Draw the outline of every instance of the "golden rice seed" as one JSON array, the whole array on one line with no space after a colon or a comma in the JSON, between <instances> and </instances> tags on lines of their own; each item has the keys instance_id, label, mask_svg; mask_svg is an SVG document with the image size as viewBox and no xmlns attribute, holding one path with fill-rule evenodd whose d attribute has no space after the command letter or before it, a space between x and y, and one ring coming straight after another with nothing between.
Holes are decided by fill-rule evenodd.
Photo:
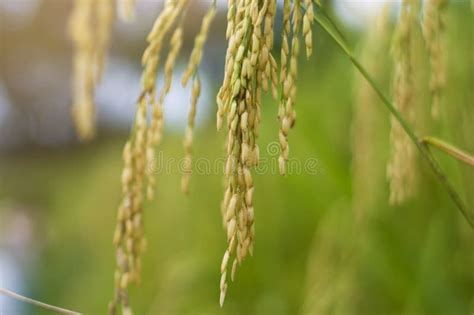
<instances>
[{"instance_id":1,"label":"golden rice seed","mask_svg":"<svg viewBox=\"0 0 474 315\"><path fill-rule=\"evenodd\" d=\"M225 291L226 287L226 282L227 272L228 271L224 270L221 275L220 286L221 291Z\"/></svg>"},{"instance_id":2,"label":"golden rice seed","mask_svg":"<svg viewBox=\"0 0 474 315\"><path fill-rule=\"evenodd\" d=\"M255 215L254 212L254 208L250 205L253 203L250 201L247 213L247 218L248 222L252 224L253 225ZM252 190L253 192L253 187Z\"/></svg>"},{"instance_id":3,"label":"golden rice seed","mask_svg":"<svg viewBox=\"0 0 474 315\"><path fill-rule=\"evenodd\" d=\"M297 55L293 54L290 60L290 74L293 78L291 82L292 83L291 87L293 87L295 82L294 82L297 76L298 66ZM294 45L293 46L293 52L297 53L296 52L296 47L298 47L298 41L295 41Z\"/></svg>"},{"instance_id":4,"label":"golden rice seed","mask_svg":"<svg viewBox=\"0 0 474 315\"><path fill-rule=\"evenodd\" d=\"M224 206L227 208L228 205L232 196L232 192L230 188L229 186L226 190L224 197L223 203L224 201Z\"/></svg>"},{"instance_id":5,"label":"golden rice seed","mask_svg":"<svg viewBox=\"0 0 474 315\"><path fill-rule=\"evenodd\" d=\"M265 19L265 37L266 45L271 48L273 47L274 21L276 15L277 1L275 0L269 0L268 2L268 6L267 13Z\"/></svg>"},{"instance_id":6,"label":"golden rice seed","mask_svg":"<svg viewBox=\"0 0 474 315\"><path fill-rule=\"evenodd\" d=\"M235 4L236 0L228 0L228 5L227 22L226 39L229 39L231 35L234 31L234 21L236 10Z\"/></svg>"},{"instance_id":7,"label":"golden rice seed","mask_svg":"<svg viewBox=\"0 0 474 315\"><path fill-rule=\"evenodd\" d=\"M252 177L250 171L246 166L243 170L244 180L245 178L245 184L247 187L251 187L253 186L253 182Z\"/></svg>"},{"instance_id":8,"label":"golden rice seed","mask_svg":"<svg viewBox=\"0 0 474 315\"><path fill-rule=\"evenodd\" d=\"M289 55L289 48L288 43L289 35L291 31L291 20L290 22L291 14L291 0L284 0L283 5L283 23L282 38L281 57L280 64L281 66L280 81L283 82L286 76L287 68L287 62Z\"/></svg>"},{"instance_id":9,"label":"golden rice seed","mask_svg":"<svg viewBox=\"0 0 474 315\"><path fill-rule=\"evenodd\" d=\"M306 11L303 20L303 36L305 40L306 52L307 58L311 57L313 47L312 46L312 26L314 19L313 3L312 0L305 0Z\"/></svg>"},{"instance_id":10,"label":"golden rice seed","mask_svg":"<svg viewBox=\"0 0 474 315\"><path fill-rule=\"evenodd\" d=\"M259 1L253 0L252 1L250 7L251 20L253 25L256 25L259 17L258 2Z\"/></svg>"},{"instance_id":11,"label":"golden rice seed","mask_svg":"<svg viewBox=\"0 0 474 315\"><path fill-rule=\"evenodd\" d=\"M230 255L232 255L235 248L236 243L237 239L236 235L234 235L231 239L229 243L228 248Z\"/></svg>"},{"instance_id":12,"label":"golden rice seed","mask_svg":"<svg viewBox=\"0 0 474 315\"><path fill-rule=\"evenodd\" d=\"M134 242L133 238L129 237L128 236L125 240L125 248L128 254L133 253L134 246ZM133 269L132 267L131 269Z\"/></svg>"},{"instance_id":13,"label":"golden rice seed","mask_svg":"<svg viewBox=\"0 0 474 315\"><path fill-rule=\"evenodd\" d=\"M126 233L127 236L131 236L133 233L133 228L132 221L129 219L125 221Z\"/></svg>"},{"instance_id":14,"label":"golden rice seed","mask_svg":"<svg viewBox=\"0 0 474 315\"><path fill-rule=\"evenodd\" d=\"M293 84L291 76L287 76L283 84L283 97L284 99L288 99L290 96L290 91Z\"/></svg>"},{"instance_id":15,"label":"golden rice seed","mask_svg":"<svg viewBox=\"0 0 474 315\"><path fill-rule=\"evenodd\" d=\"M226 213L226 221L230 221L235 215L238 199L238 195L236 194L234 194L231 199L228 206Z\"/></svg>"},{"instance_id":16,"label":"golden rice seed","mask_svg":"<svg viewBox=\"0 0 474 315\"><path fill-rule=\"evenodd\" d=\"M243 174L241 165L239 165L238 170L238 179L239 187L245 187L245 179Z\"/></svg>"},{"instance_id":17,"label":"golden rice seed","mask_svg":"<svg viewBox=\"0 0 474 315\"><path fill-rule=\"evenodd\" d=\"M278 67L275 59L272 54L269 55L270 65L270 76L272 92L272 97L275 99L273 100L278 100L278 80L277 69Z\"/></svg>"},{"instance_id":18,"label":"golden rice seed","mask_svg":"<svg viewBox=\"0 0 474 315\"><path fill-rule=\"evenodd\" d=\"M127 271L128 269L128 264L126 255L122 248L118 248L116 254L117 268L122 271Z\"/></svg>"},{"instance_id":19,"label":"golden rice seed","mask_svg":"<svg viewBox=\"0 0 474 315\"><path fill-rule=\"evenodd\" d=\"M182 38L183 34L182 27L178 27L174 32L172 36L170 41L171 47L167 59L165 63L165 84L162 90L160 97L160 103L163 103L164 97L169 91L171 87L173 70L176 60L182 45Z\"/></svg>"},{"instance_id":20,"label":"golden rice seed","mask_svg":"<svg viewBox=\"0 0 474 315\"><path fill-rule=\"evenodd\" d=\"M248 143L244 143L242 146L242 152L241 157L244 164L249 164L250 160L250 151Z\"/></svg>"},{"instance_id":21,"label":"golden rice seed","mask_svg":"<svg viewBox=\"0 0 474 315\"><path fill-rule=\"evenodd\" d=\"M134 215L132 220L133 228L135 231L140 230L142 225L142 221L141 214L139 213Z\"/></svg>"},{"instance_id":22,"label":"golden rice seed","mask_svg":"<svg viewBox=\"0 0 474 315\"><path fill-rule=\"evenodd\" d=\"M129 277L130 277L128 272L125 272L125 273L121 275L120 281L120 285L121 289L126 289L128 287L129 281Z\"/></svg>"},{"instance_id":23,"label":"golden rice seed","mask_svg":"<svg viewBox=\"0 0 474 315\"><path fill-rule=\"evenodd\" d=\"M237 260L235 258L232 265L231 274L231 281L234 281L237 268L238 264Z\"/></svg>"},{"instance_id":24,"label":"golden rice seed","mask_svg":"<svg viewBox=\"0 0 474 315\"><path fill-rule=\"evenodd\" d=\"M237 246L236 251L236 257L239 264L239 266L242 262L243 261L242 248L239 243L239 246ZM238 238L241 239L242 239L242 237Z\"/></svg>"},{"instance_id":25,"label":"golden rice seed","mask_svg":"<svg viewBox=\"0 0 474 315\"><path fill-rule=\"evenodd\" d=\"M252 204L254 188L253 187L249 189L246 192L245 197L245 201L248 206L251 206Z\"/></svg>"},{"instance_id":26,"label":"golden rice seed","mask_svg":"<svg viewBox=\"0 0 474 315\"><path fill-rule=\"evenodd\" d=\"M230 220L227 225L227 237L228 243L236 232L236 222L234 218Z\"/></svg>"},{"instance_id":27,"label":"golden rice seed","mask_svg":"<svg viewBox=\"0 0 474 315\"><path fill-rule=\"evenodd\" d=\"M227 288L227 284L225 284L222 288L221 286L220 295L219 302L221 308L223 306L225 299L226 292Z\"/></svg>"}]
</instances>

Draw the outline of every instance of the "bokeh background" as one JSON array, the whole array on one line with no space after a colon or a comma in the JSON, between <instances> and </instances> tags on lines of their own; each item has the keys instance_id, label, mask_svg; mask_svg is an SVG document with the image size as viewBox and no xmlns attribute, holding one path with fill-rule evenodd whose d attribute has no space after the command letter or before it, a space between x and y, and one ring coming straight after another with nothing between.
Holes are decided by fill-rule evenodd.
<instances>
[{"instance_id":1,"label":"bokeh background","mask_svg":"<svg viewBox=\"0 0 474 315\"><path fill-rule=\"evenodd\" d=\"M319 27L314 27L314 57L308 61L302 55L297 105L297 125L290 135L291 157L302 166L306 160L318 161L310 171L297 170L282 178L272 169L255 175L256 242L254 255L238 269L236 281L230 285L223 309L218 306L220 261L226 245L219 207L223 193L221 171L192 175L190 197L180 193L180 172L174 163L168 172L157 174L157 199L146 205L145 226L149 247L144 256L143 284L130 293L136 314L330 315L396 315L474 315L474 234L423 162L418 163L416 197L399 207L389 207L385 169L389 153L389 114L377 101L358 99L361 80L350 63ZM0 0L0 286L39 300L89 314L105 314L113 293L114 253L112 238L120 196L121 152L133 120L141 70L140 58L146 44L145 37L163 4L159 0L137 0L137 19L129 24L116 20L106 72L97 94L99 136L89 144L78 143L70 117L71 93L72 46L66 29L73 1L59 0ZM439 122L429 117L428 60L420 36L418 58L419 118L417 133L437 136L474 153L474 14L468 0L450 1L447 11L445 44L448 78ZM223 157L224 135L215 132L215 95L222 78L225 47L225 2L219 2L219 15L212 28L201 70L204 87L199 109L193 156L213 162ZM364 57L367 39L377 26L374 21L384 2L337 0L325 3L327 13L336 20L366 65L377 63L377 81L391 94L390 31L377 46L377 58ZM182 139L191 94L175 83L165 105L166 138L159 149L165 161L183 158ZM268 97L264 102L260 143L262 156L272 165L278 159L271 147L278 137L277 104ZM474 170L440 154L436 156L474 212ZM185 49L177 67L176 78L185 65L201 19L209 3L202 0L196 1L186 27ZM43 310L0 296L0 314L50 314ZM392 2L391 31L398 14L398 2ZM367 117L363 124L354 124L354 117ZM354 155L365 157L365 163L354 163ZM359 103L367 103L362 113ZM281 42L276 35L277 52Z\"/></svg>"}]
</instances>

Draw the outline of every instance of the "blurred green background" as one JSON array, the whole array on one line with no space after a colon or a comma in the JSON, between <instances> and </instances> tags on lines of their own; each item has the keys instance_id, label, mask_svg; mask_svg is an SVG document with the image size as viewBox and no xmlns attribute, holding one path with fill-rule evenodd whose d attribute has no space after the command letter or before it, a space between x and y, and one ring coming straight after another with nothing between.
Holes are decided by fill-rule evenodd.
<instances>
[{"instance_id":1,"label":"blurred green background","mask_svg":"<svg viewBox=\"0 0 474 315\"><path fill-rule=\"evenodd\" d=\"M380 103L369 104L371 131L367 137L369 163L362 179L354 177L353 144L360 140L359 130L351 127L356 110L354 96L359 78L348 60L317 25L314 32L314 57L307 62L302 55L297 105L297 125L290 135L291 157L298 163L317 159L315 172L294 172L283 178L271 170L255 175L256 243L254 253L237 271L236 281L230 284L224 308L218 306L220 261L227 245L219 209L223 193L221 172L192 175L190 197L180 193L180 175L175 163L170 170L157 175L157 198L145 207L145 228L149 246L143 258L143 280L140 287L131 289L131 302L136 314L239 314L276 315L283 314L474 315L474 233L424 163L418 163L416 197L399 207L389 207L385 168L389 153L389 116ZM1 0L0 9L0 145L0 286L45 302L90 314L105 314L113 292L115 252L112 242L117 207L121 197L120 177L122 165L121 153L132 118L135 98L139 91L138 81L128 86L140 73L140 55L145 46L144 38L160 5L140 7L145 17L129 26L117 20L107 73L98 93L100 135L92 143L78 144L69 117L70 99L71 46L65 29L72 1L39 1L28 15L11 9L13 0ZM445 44L448 78L439 122L433 121L429 115L428 61L420 36L419 57L420 80L416 82L421 91L418 106L422 115L417 129L418 133L440 137L470 152L474 152L474 18L468 1L451 1L447 11ZM200 103L201 115L195 137L194 156L213 162L223 157L224 135L216 132L214 125L214 96L221 81L225 45L223 33L225 16L222 8L205 50L209 55L203 65L207 91ZM182 135L188 100L172 96L164 111L171 111L164 141L159 149L166 161L183 158ZM340 2L327 3L327 10L341 25L351 44L360 55L364 53L367 34L376 26L364 15L365 23L344 20ZM437 157L474 212L474 170L438 153ZM268 148L278 137L277 105L269 97L264 102L260 144L262 155L271 165L279 158ZM391 93L390 32L378 48L380 59L367 61L381 64L382 70L377 76L387 93ZM43 310L0 298L0 314L50 314ZM182 64L186 61L199 20L205 10L204 2L197 2L196 16L190 19ZM395 7L392 16L392 27L397 15Z\"/></svg>"}]
</instances>

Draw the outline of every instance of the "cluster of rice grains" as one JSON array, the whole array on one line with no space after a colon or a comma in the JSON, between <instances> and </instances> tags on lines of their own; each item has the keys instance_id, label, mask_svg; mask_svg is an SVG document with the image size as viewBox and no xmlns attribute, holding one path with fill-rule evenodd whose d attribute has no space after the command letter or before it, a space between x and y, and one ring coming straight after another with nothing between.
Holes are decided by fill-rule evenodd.
<instances>
[{"instance_id":1,"label":"cluster of rice grains","mask_svg":"<svg viewBox=\"0 0 474 315\"><path fill-rule=\"evenodd\" d=\"M254 188L251 170L259 162L259 148L257 142L261 117L262 92L271 91L272 96L279 101L280 141L281 147L280 170L284 175L289 151L287 138L289 130L294 124L295 117L294 104L296 91L297 61L299 50L299 39L302 27L308 56L312 50L312 40L311 25L313 21L313 7L311 1L305 1L303 6L301 0L285 1L283 14L284 24L280 78L277 77L278 65L272 54L274 32L273 30L276 13L276 0L230 0L227 18L227 33L228 45L225 62L225 70L223 82L217 96L217 128L221 129L225 118L227 131L226 148L227 160L225 170L225 191L222 209L224 226L227 232L227 247L221 265L220 304L223 305L227 289L228 272L230 268L230 278L234 279L236 268L253 251L254 231L254 215L253 198ZM278 86L281 86L281 94L279 99Z\"/></svg>"},{"instance_id":2,"label":"cluster of rice grains","mask_svg":"<svg viewBox=\"0 0 474 315\"><path fill-rule=\"evenodd\" d=\"M73 99L73 104L72 113L78 137L82 141L86 141L90 140L94 137L96 132L95 119L95 111L94 98L96 85L100 83L106 60L107 51L109 46L113 22L115 17L116 3L117 0L75 0L73 12L70 18L69 32L74 45L73 76L73 83L72 87ZM123 19L127 21L133 19L134 4L135 0L122 0L119 8Z\"/></svg>"},{"instance_id":3,"label":"cluster of rice grains","mask_svg":"<svg viewBox=\"0 0 474 315\"><path fill-rule=\"evenodd\" d=\"M234 279L237 266L253 251L255 233L254 228L253 182L252 170L259 162L258 140L261 118L262 93L269 92L278 103L279 139L280 146L279 169L281 174L285 174L289 154L288 135L296 120L295 105L298 62L301 39L308 59L312 53L313 0L283 0L280 66L273 55L274 29L278 0L229 0L228 7L226 37L228 41L224 78L217 96L217 129L222 129L224 122L227 133L226 143L225 190L222 206L223 223L227 233L227 248L221 263L220 304L224 303L229 278ZM152 173L156 147L161 141L163 130L163 104L172 84L174 67L182 46L183 26L190 0L167 0L147 38L148 44L142 59L143 72L133 129L123 151L124 168L122 175L123 198L119 206L114 241L116 248L115 296L110 305L110 314L116 314L120 306L123 314L131 314L128 293L129 284L140 282L141 254L146 246L143 228L143 210L145 197L149 200L154 199L155 179ZM101 77L115 13L116 1L120 1L120 14L126 20L132 19L135 0L76 0L74 12L71 18L70 30L75 46L74 73L74 97L73 114L79 137L83 140L91 139L95 133L94 89ZM415 67L412 54L420 7L420 0L403 0L393 45L394 67L394 99L396 107L411 125L415 120L413 74ZM193 136L198 99L202 90L198 70L211 23L216 14L215 0L204 17L182 79L183 87L192 81L192 94L184 140L185 168L180 187L186 194L189 190ZM414 191L414 147L398 122L392 117L391 132L391 155L387 171L391 189L390 202L394 204L403 202ZM431 66L432 113L436 117L444 82L441 36L443 26L442 13L446 0L427 0L424 5L423 31ZM157 73L167 43L167 54L164 60L164 81L161 87L157 88ZM360 97L374 99L374 95L366 92Z\"/></svg>"},{"instance_id":4,"label":"cluster of rice grains","mask_svg":"<svg viewBox=\"0 0 474 315\"><path fill-rule=\"evenodd\" d=\"M294 125L295 117L294 105L296 92L297 67L300 35L304 40L307 57L312 54L312 41L313 5L311 0L285 0L283 19L284 26L280 74L278 78L278 65L272 53L277 1L273 0L229 0L227 37L228 41L224 79L218 94L217 127L221 129L225 117L227 129L227 162L225 170L226 190L222 206L228 244L222 263L222 271L220 304L223 304L227 287L227 275L228 263L232 260L231 275L233 280L236 268L253 249L254 232L253 183L251 170L259 162L259 149L257 143L261 113L262 92L271 91L272 96L279 102L280 140L281 147L280 170L284 175L289 152L287 136L290 128ZM110 306L110 314L117 314L120 308L123 314L131 314L128 292L129 284L140 282L141 254L146 246L143 225L143 210L145 199L152 200L155 188L155 179L152 173L155 151L162 138L163 128L163 103L172 83L174 66L181 49L183 36L183 25L190 0L167 0L147 38L148 44L142 59L143 71L141 83L142 89L138 100L133 129L123 151L124 168L122 174L122 200L118 209L117 224L113 240L116 250L115 294ZM114 0L102 1L103 18L94 22L94 9L98 2L91 0L77 0L77 8L73 20L73 34L77 48L76 96L79 106L75 108L77 125L81 138L88 139L94 135L93 112L93 91L102 67L115 4ZM188 192L191 166L193 134L197 104L201 89L198 71L210 25L216 13L214 2L204 17L182 79L183 87L192 81L192 95L184 141L185 167L181 185L184 192ZM157 73L165 43L169 43L168 53L164 62L164 84L157 92ZM128 19L132 17L133 0L122 0L122 16ZM104 25L95 36L92 28L94 23Z\"/></svg>"},{"instance_id":5,"label":"cluster of rice grains","mask_svg":"<svg viewBox=\"0 0 474 315\"><path fill-rule=\"evenodd\" d=\"M382 118L383 113L379 107L380 99L376 92L356 69L354 84L353 120L351 128L352 137L352 170L353 208L359 224L363 223L370 210L375 207L377 199L380 195L377 191L381 188L379 179L384 179L385 160L381 164L377 156L381 146L379 138L381 128L385 122ZM389 58L386 53L389 48L391 35L393 30L390 19L391 3L386 3L378 15L368 22L374 25L367 32L362 44L359 59L376 81L381 83L385 87L389 75L387 71L389 64ZM370 180L366 177L371 173Z\"/></svg>"},{"instance_id":6,"label":"cluster of rice grains","mask_svg":"<svg viewBox=\"0 0 474 315\"><path fill-rule=\"evenodd\" d=\"M445 69L443 59L442 35L444 26L443 19L443 12L447 4L447 0L427 0L422 2L418 0L402 0L399 18L396 27L392 47L394 66L394 77L393 81L394 103L400 113L410 125L417 124L420 117L416 117L419 112L423 102L419 80L423 67L419 64L418 41L418 34L422 31L431 67L431 77L430 88L432 101L431 110L433 118L438 118L441 95L445 84ZM390 186L390 195L389 202L394 205L402 203L413 195L415 190L416 170L415 148L408 136L396 119L392 115L390 136L391 146L391 154L387 169L387 175ZM423 3L423 13L420 25L420 8Z\"/></svg>"},{"instance_id":7,"label":"cluster of rice grains","mask_svg":"<svg viewBox=\"0 0 474 315\"><path fill-rule=\"evenodd\" d=\"M155 158L154 153L161 140L163 131L163 106L165 98L171 87L175 62L181 50L183 33L183 28L189 0L167 0L152 29L147 38L148 44L142 59L143 71L141 84L142 88L137 104L137 110L133 129L130 138L126 144L123 153L124 165L122 180L123 199L118 209L117 224L113 240L116 250L117 269L115 275L115 284L116 290L114 298L110 305L110 314L116 314L120 305L124 314L131 314L131 309L129 305L128 288L131 283L139 284L141 264L140 257L146 246L143 228L143 211L145 194L148 200L153 199L155 187L155 180L152 166ZM189 124L186 131L185 147L187 159L190 159L193 126L200 86L197 70L201 60L203 46L206 39L209 26L216 12L214 3L203 20L201 30L197 37L182 84L186 85L189 79L193 79L193 92L189 117ZM164 65L164 83L157 94L157 73L162 55L163 46L169 36L169 49Z\"/></svg>"},{"instance_id":8,"label":"cluster of rice grains","mask_svg":"<svg viewBox=\"0 0 474 315\"><path fill-rule=\"evenodd\" d=\"M428 0L424 2L423 19L423 32L429 56L431 68L431 73L430 88L432 96L432 106L431 111L434 118L439 117L439 111L441 94L445 84L445 71L443 59L442 37L442 33L444 25L443 18L443 12L447 4L447 0Z\"/></svg>"},{"instance_id":9,"label":"cluster of rice grains","mask_svg":"<svg viewBox=\"0 0 474 315\"><path fill-rule=\"evenodd\" d=\"M393 46L394 66L394 101L395 105L403 117L411 124L415 121L415 104L413 96L414 92L413 71L414 69L412 51L413 53L414 34L418 25L419 0L403 0L399 19L396 28ZM391 204L399 204L411 197L414 191L415 181L414 173L415 171L415 148L401 126L396 119L392 115L391 120L391 132L390 136L391 144L391 154L387 170L387 174L390 184L390 196L389 200Z\"/></svg>"},{"instance_id":10,"label":"cluster of rice grains","mask_svg":"<svg viewBox=\"0 0 474 315\"><path fill-rule=\"evenodd\" d=\"M114 17L115 4L115 0L105 0L101 1L89 0L76 0L73 12L70 21L70 34L75 46L73 88L73 117L78 135L81 140L89 140L95 136L95 118L94 95L95 86L101 79L104 66L106 53L109 45L111 28Z\"/></svg>"},{"instance_id":11,"label":"cluster of rice grains","mask_svg":"<svg viewBox=\"0 0 474 315\"><path fill-rule=\"evenodd\" d=\"M281 146L280 169L283 174L289 150L287 139L289 129L294 125L295 117L294 104L296 91L297 63L299 48L299 35L304 38L308 58L312 51L312 39L313 5L310 0L285 1L283 41L280 78L278 75L278 65L272 53L277 0L229 0L227 38L229 42L225 62L224 80L218 94L217 126L220 130L225 117L227 129L227 161L225 170L226 190L222 205L224 222L227 233L228 246L221 265L222 274L220 304L223 304L227 287L227 275L228 263L232 260L231 279L235 274L236 268L253 249L254 232L253 185L251 169L257 165L259 158L258 139L261 114L262 93L271 90L273 97L279 101L280 139ZM142 91L138 100L134 126L131 136L124 149L123 157L125 165L122 175L123 198L118 210L117 225L114 237L117 265L115 277L116 287L115 297L110 306L110 313L115 315L120 305L124 314L131 314L128 298L129 283L138 283L140 278L140 255L146 246L143 230L143 210L145 193L149 200L153 198L155 183L153 175L145 168L154 162L154 151L161 140L163 129L163 105L166 94L170 91L174 65L182 44L182 26L189 0L167 0L147 39L148 45L143 57ZM184 141L185 167L181 185L184 192L188 192L196 108L201 86L197 70L201 62L203 47L212 21L217 11L214 3L204 17L182 80L183 87L192 79L192 95ZM158 95L156 89L156 76L166 36L170 37L168 54L164 66L164 83Z\"/></svg>"}]
</instances>

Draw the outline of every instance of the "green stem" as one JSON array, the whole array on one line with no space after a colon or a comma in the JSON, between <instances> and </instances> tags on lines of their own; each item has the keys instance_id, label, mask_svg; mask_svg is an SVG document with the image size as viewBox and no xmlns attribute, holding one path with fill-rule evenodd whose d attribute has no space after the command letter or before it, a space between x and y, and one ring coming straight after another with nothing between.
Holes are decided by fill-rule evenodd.
<instances>
[{"instance_id":1,"label":"green stem","mask_svg":"<svg viewBox=\"0 0 474 315\"><path fill-rule=\"evenodd\" d=\"M431 145L453 157L458 160L467 164L471 166L474 166L474 156L471 155L463 151L456 147L441 140L437 139L433 137L426 137L421 140L421 142L426 145Z\"/></svg>"},{"instance_id":2,"label":"green stem","mask_svg":"<svg viewBox=\"0 0 474 315\"><path fill-rule=\"evenodd\" d=\"M41 308L61 314L74 315L81 315L81 313L80 313L62 308L31 299L18 294L6 289L0 288L0 295L4 295L17 300L23 302L37 306Z\"/></svg>"},{"instance_id":3,"label":"green stem","mask_svg":"<svg viewBox=\"0 0 474 315\"><path fill-rule=\"evenodd\" d=\"M432 170L462 214L472 228L474 229L474 215L468 211L467 207L453 185L448 179L446 175L426 145L418 138L413 130L393 104L366 70L356 58L348 46L344 39L339 36L333 31L331 27L334 23L328 17L323 15L320 10L316 10L314 19L328 34L343 52L347 55L349 59L371 86L380 98L385 106L400 124L403 129L415 145L425 160L430 166Z\"/></svg>"}]
</instances>

